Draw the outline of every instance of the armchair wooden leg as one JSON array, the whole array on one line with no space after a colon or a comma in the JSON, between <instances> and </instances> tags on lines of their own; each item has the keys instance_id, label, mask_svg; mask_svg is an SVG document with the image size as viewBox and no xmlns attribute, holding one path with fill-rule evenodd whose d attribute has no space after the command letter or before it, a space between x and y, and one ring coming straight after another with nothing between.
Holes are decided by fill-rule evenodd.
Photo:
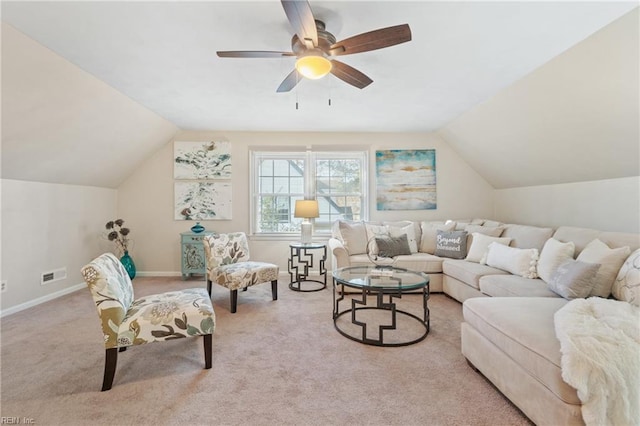
<instances>
[{"instance_id":1,"label":"armchair wooden leg","mask_svg":"<svg viewBox=\"0 0 640 426\"><path fill-rule=\"evenodd\" d=\"M230 293L230 309L231 313L236 313L237 309L237 302L238 294L237 289L235 290L231 290Z\"/></svg>"},{"instance_id":2,"label":"armchair wooden leg","mask_svg":"<svg viewBox=\"0 0 640 426\"><path fill-rule=\"evenodd\" d=\"M207 279L207 290L210 297L211 297L212 287L212 281L209 279Z\"/></svg>"},{"instance_id":3,"label":"armchair wooden leg","mask_svg":"<svg viewBox=\"0 0 640 426\"><path fill-rule=\"evenodd\" d=\"M277 280L273 280L271 283L272 289L272 298L273 300L277 300L278 298L277 286L278 282Z\"/></svg>"},{"instance_id":4,"label":"armchair wooden leg","mask_svg":"<svg viewBox=\"0 0 640 426\"><path fill-rule=\"evenodd\" d=\"M103 382L102 391L106 391L111 389L115 373L117 362L118 352L118 348L112 348L106 349L105 360L105 365Z\"/></svg>"},{"instance_id":5,"label":"armchair wooden leg","mask_svg":"<svg viewBox=\"0 0 640 426\"><path fill-rule=\"evenodd\" d=\"M210 369L212 366L212 334L207 334L203 336L205 360L205 369Z\"/></svg>"}]
</instances>

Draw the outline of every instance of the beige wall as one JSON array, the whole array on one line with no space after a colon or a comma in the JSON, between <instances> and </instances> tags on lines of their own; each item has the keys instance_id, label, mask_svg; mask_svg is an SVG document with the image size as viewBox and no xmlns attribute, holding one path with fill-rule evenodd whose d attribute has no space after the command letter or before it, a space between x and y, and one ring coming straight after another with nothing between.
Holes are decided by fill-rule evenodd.
<instances>
[{"instance_id":1,"label":"beige wall","mask_svg":"<svg viewBox=\"0 0 640 426\"><path fill-rule=\"evenodd\" d=\"M1 183L2 215L2 260L0 274L2 280L7 280L7 289L1 296L2 316L79 288L84 282L80 274L80 268L100 253L110 249L111 245L101 237L104 224L116 215L117 190L93 187L20 181L3 179ZM63 267L67 268L67 279L40 286L41 273Z\"/></svg>"},{"instance_id":2,"label":"beige wall","mask_svg":"<svg viewBox=\"0 0 640 426\"><path fill-rule=\"evenodd\" d=\"M640 232L640 177L596 181L495 190L495 199L496 219L504 222L554 226L566 225L591 228L608 231L632 232L636 233Z\"/></svg>"},{"instance_id":3,"label":"beige wall","mask_svg":"<svg viewBox=\"0 0 640 426\"><path fill-rule=\"evenodd\" d=\"M640 7L632 11L498 93L492 98L463 113L438 131L455 150L496 189L516 188L576 182L586 182L640 176L640 39L639 35Z\"/></svg>"},{"instance_id":4,"label":"beige wall","mask_svg":"<svg viewBox=\"0 0 640 426\"><path fill-rule=\"evenodd\" d=\"M370 199L370 218L374 220L393 220L397 219L428 220L467 217L491 217L493 213L493 189L474 171L436 134L388 133L297 133L255 132L182 132L175 139L187 141L227 140L231 142L233 161L233 220L209 221L201 223L208 229L218 232L242 231L249 232L250 225L249 210L249 147L296 145L368 146L370 155L369 173L374 177L375 151L383 149L436 149L438 197L438 209L433 211L375 211L375 198ZM138 269L143 272L171 274L180 271L180 248L179 233L188 230L195 222L174 221L173 216L173 144L169 143L141 165L118 189L118 215L130 224L135 245L132 251ZM254 238L250 243L254 258L279 264L282 270L286 271L289 239L276 241L259 240ZM375 195L375 178L369 180L370 194Z\"/></svg>"}]
</instances>

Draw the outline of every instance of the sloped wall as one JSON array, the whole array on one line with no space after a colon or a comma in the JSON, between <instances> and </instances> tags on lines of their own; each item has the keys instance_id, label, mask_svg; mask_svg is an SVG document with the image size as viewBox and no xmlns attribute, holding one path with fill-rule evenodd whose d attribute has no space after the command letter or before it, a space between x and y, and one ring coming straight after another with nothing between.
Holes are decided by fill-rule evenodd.
<instances>
[{"instance_id":1,"label":"sloped wall","mask_svg":"<svg viewBox=\"0 0 640 426\"><path fill-rule=\"evenodd\" d=\"M466 112L442 128L438 133L476 170L495 188L499 189L623 178L640 175L640 7L632 11L573 47L499 93L488 101Z\"/></svg>"},{"instance_id":2,"label":"sloped wall","mask_svg":"<svg viewBox=\"0 0 640 426\"><path fill-rule=\"evenodd\" d=\"M142 106L95 77L21 33L11 26L2 22L2 178L9 179L116 188L138 165L170 139L178 129L175 125Z\"/></svg>"}]
</instances>

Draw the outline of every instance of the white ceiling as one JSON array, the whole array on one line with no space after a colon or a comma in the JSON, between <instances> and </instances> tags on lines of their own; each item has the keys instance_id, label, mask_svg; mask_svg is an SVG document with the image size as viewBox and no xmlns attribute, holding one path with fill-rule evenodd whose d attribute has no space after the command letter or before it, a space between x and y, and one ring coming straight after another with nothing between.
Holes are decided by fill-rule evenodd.
<instances>
[{"instance_id":1,"label":"white ceiling","mask_svg":"<svg viewBox=\"0 0 640 426\"><path fill-rule=\"evenodd\" d=\"M405 23L410 25L413 35L411 42L385 49L340 58L374 79L372 85L360 91L331 76L320 81L302 81L298 89L286 94L276 94L276 88L293 67L294 59L222 59L215 55L216 50L289 50L292 32L279 1L189 2L14 2L2 1L2 20L115 89L181 128L199 130L315 131L430 131L438 129L471 108L487 100L503 89L635 7L637 2L414 2L311 1L315 17L322 20L338 40L373 29Z\"/></svg>"}]
</instances>

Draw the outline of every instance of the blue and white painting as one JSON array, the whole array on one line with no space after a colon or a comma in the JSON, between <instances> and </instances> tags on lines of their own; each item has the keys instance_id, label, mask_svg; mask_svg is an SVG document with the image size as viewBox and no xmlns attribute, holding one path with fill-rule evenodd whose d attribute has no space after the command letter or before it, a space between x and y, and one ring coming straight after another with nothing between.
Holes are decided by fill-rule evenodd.
<instances>
[{"instance_id":1,"label":"blue and white painting","mask_svg":"<svg viewBox=\"0 0 640 426\"><path fill-rule=\"evenodd\" d=\"M176 181L174 183L175 211L174 216L175 220L228 220L232 218L232 191L230 182L202 182Z\"/></svg>"},{"instance_id":2,"label":"blue and white painting","mask_svg":"<svg viewBox=\"0 0 640 426\"><path fill-rule=\"evenodd\" d=\"M174 144L174 179L198 179L202 180L231 178L232 166L230 148L230 143L225 141L217 142L190 142L176 141Z\"/></svg>"},{"instance_id":3,"label":"blue and white painting","mask_svg":"<svg viewBox=\"0 0 640 426\"><path fill-rule=\"evenodd\" d=\"M377 205L377 210L433 210L437 208L436 178L436 154L434 149L426 150L386 150L376 151Z\"/></svg>"}]
</instances>

